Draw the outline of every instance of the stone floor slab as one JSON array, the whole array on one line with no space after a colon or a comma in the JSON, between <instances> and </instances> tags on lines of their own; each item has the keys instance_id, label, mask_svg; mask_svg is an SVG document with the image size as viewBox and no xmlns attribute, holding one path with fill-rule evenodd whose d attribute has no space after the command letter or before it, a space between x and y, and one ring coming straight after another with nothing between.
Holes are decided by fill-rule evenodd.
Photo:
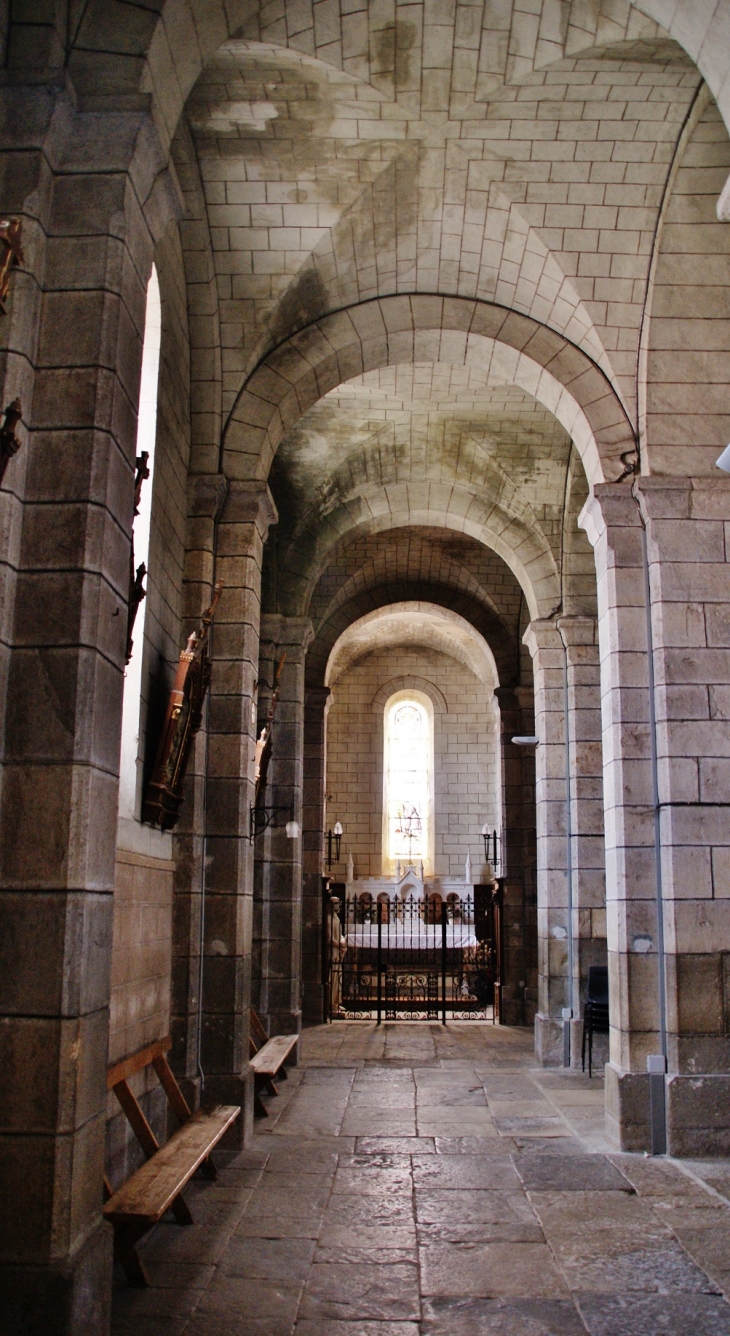
<instances>
[{"instance_id":1,"label":"stone floor slab","mask_svg":"<svg viewBox=\"0 0 730 1336\"><path fill-rule=\"evenodd\" d=\"M730 1304L720 1298L696 1295L646 1296L604 1296L584 1295L579 1293L575 1298L590 1336L730 1336Z\"/></svg>"},{"instance_id":2,"label":"stone floor slab","mask_svg":"<svg viewBox=\"0 0 730 1336\"><path fill-rule=\"evenodd\" d=\"M422 1336L585 1336L586 1329L571 1300L524 1299L496 1300L473 1298L429 1298L424 1301L421 1329Z\"/></svg>"},{"instance_id":3,"label":"stone floor slab","mask_svg":"<svg viewBox=\"0 0 730 1336\"><path fill-rule=\"evenodd\" d=\"M420 1316L420 1304L417 1267L413 1265L335 1264L320 1264L314 1263L301 1301L301 1318L353 1320L365 1318L386 1321L418 1320Z\"/></svg>"},{"instance_id":4,"label":"stone floor slab","mask_svg":"<svg viewBox=\"0 0 730 1336\"><path fill-rule=\"evenodd\" d=\"M496 1242L480 1245L451 1245L427 1246L420 1249L422 1294L427 1295L489 1298L515 1296L528 1297L569 1298L568 1286L553 1262L550 1250L545 1244Z\"/></svg>"},{"instance_id":5,"label":"stone floor slab","mask_svg":"<svg viewBox=\"0 0 730 1336\"><path fill-rule=\"evenodd\" d=\"M528 1157L514 1156L512 1161L525 1188L530 1191L580 1191L591 1190L635 1192L634 1188L624 1175L611 1162L601 1155L584 1155L575 1161L569 1157L557 1155L541 1155L535 1154Z\"/></svg>"}]
</instances>

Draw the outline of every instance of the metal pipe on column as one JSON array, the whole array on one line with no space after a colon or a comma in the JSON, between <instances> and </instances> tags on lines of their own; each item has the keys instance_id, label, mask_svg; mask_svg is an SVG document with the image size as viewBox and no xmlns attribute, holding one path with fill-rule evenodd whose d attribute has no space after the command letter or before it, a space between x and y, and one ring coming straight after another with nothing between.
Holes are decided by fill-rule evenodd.
<instances>
[{"instance_id":1,"label":"metal pipe on column","mask_svg":"<svg viewBox=\"0 0 730 1336\"><path fill-rule=\"evenodd\" d=\"M570 725L569 718L569 698L567 649L562 632L559 628L563 650L564 740L565 795L566 811L566 867L567 889L567 972L568 976L567 1007L563 1008L563 1066L567 1068L571 1067L571 1021L575 1013L574 992L573 873L572 826Z\"/></svg>"},{"instance_id":2,"label":"metal pipe on column","mask_svg":"<svg viewBox=\"0 0 730 1336\"><path fill-rule=\"evenodd\" d=\"M666 1020L667 1004L663 887L661 824L661 811L659 789L654 660L651 593L646 524L634 483L632 485L632 497L636 503L640 518L647 647L648 701L654 837L659 1025L659 1053L646 1056L650 1093L650 1138L652 1155L665 1154L667 1149L666 1124L666 1087L668 1060L667 1025Z\"/></svg>"}]
</instances>

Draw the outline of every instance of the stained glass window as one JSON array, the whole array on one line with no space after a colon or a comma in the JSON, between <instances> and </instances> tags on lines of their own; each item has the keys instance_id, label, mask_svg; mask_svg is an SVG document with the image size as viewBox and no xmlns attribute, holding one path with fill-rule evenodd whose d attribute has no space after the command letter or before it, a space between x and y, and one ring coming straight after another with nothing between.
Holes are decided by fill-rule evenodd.
<instances>
[{"instance_id":1,"label":"stained glass window","mask_svg":"<svg viewBox=\"0 0 730 1336\"><path fill-rule=\"evenodd\" d=\"M393 872L398 861L404 869L406 865L430 864L431 802L433 755L433 732L430 712L425 702L400 693L388 702L385 713L384 802L385 871Z\"/></svg>"}]
</instances>

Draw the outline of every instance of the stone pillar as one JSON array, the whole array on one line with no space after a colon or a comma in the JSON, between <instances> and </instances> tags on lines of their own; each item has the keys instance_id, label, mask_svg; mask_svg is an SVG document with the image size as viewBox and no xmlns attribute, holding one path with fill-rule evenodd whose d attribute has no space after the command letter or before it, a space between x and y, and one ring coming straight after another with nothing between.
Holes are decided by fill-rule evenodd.
<instances>
[{"instance_id":1,"label":"stone pillar","mask_svg":"<svg viewBox=\"0 0 730 1336\"><path fill-rule=\"evenodd\" d=\"M258 836L256 928L260 974L254 982L262 1012L268 1018L270 1034L295 1033L301 1029L302 1013L301 995L302 907L302 838L288 839L285 824L290 819L302 826L305 672L306 652L313 636L311 620L273 614L262 617L260 667L262 680L272 684L276 666L283 653L287 653L280 683L264 806L283 807L264 836Z\"/></svg>"},{"instance_id":2,"label":"stone pillar","mask_svg":"<svg viewBox=\"0 0 730 1336\"><path fill-rule=\"evenodd\" d=\"M201 915L203 904L203 867L206 826L205 800L208 721L206 712L186 774L185 797L179 822L173 833L173 851L175 860L170 1031L173 1041L171 1063L190 1103L197 1104L200 1092L199 1056ZM201 616L210 603L214 581L217 521L227 494L228 483L223 475L192 475L188 481L188 517L183 594L183 624L180 637L182 645L189 634L199 626ZM215 653L215 630L212 647Z\"/></svg>"},{"instance_id":3,"label":"stone pillar","mask_svg":"<svg viewBox=\"0 0 730 1336\"><path fill-rule=\"evenodd\" d=\"M304 1023L317 1024L324 1020L324 994L322 978L322 883L324 852L324 815L326 772L326 719L331 697L329 687L308 687L305 694L302 829L303 902L302 955L302 1008Z\"/></svg>"},{"instance_id":4,"label":"stone pillar","mask_svg":"<svg viewBox=\"0 0 730 1336\"><path fill-rule=\"evenodd\" d=\"M564 646L554 618L531 622L523 638L533 657L535 704L535 732L540 744L535 749L538 912L538 1010L535 1020L536 1057L546 1066L563 1063L563 1033L562 1010L570 1005L570 991L568 987L568 936L572 926L568 921L568 888L567 881L564 680Z\"/></svg>"},{"instance_id":5,"label":"stone pillar","mask_svg":"<svg viewBox=\"0 0 730 1336\"><path fill-rule=\"evenodd\" d=\"M26 348L36 361L31 395L31 363L13 390L23 389L24 417L31 427L19 464L24 473L22 522L15 502L11 554L19 557L12 622L12 649L4 657L4 757L0 831L0 1175L5 1208L0 1219L0 1309L4 1331L52 1336L102 1336L108 1329L111 1286L111 1231L101 1217L106 1109L106 1070L120 736L135 442L135 406L139 387L146 288L155 243L124 168L129 156L121 116L95 130L105 154L89 169L93 140L77 133L70 106L59 95L59 111L32 187L30 159L22 193L44 211L45 265L33 246L34 228L26 234L26 253L37 295L22 312L29 329ZM22 89L15 110L6 102L16 148L39 159L44 130ZM144 200L160 167L140 151L136 184ZM83 234L84 273L78 277L75 230ZM44 89L37 101L49 109L57 94ZM170 217L161 206L156 220L164 228ZM21 476L8 470L7 482L17 487ZM53 162L64 168L53 180Z\"/></svg>"},{"instance_id":6,"label":"stone pillar","mask_svg":"<svg viewBox=\"0 0 730 1336\"><path fill-rule=\"evenodd\" d=\"M502 846L499 872L503 895L502 1016L504 1024L531 1024L535 1013L537 998L537 959L535 828L535 763L533 749L514 746L511 737L533 732L531 700L525 703L522 689L503 687L495 690L500 712L502 779Z\"/></svg>"},{"instance_id":7,"label":"stone pillar","mask_svg":"<svg viewBox=\"0 0 730 1336\"><path fill-rule=\"evenodd\" d=\"M211 633L212 675L209 699L205 799L205 907L202 1060L205 1102L240 1103L244 1112L234 1128L239 1139L247 1138L253 1127L253 1080L248 1068L249 1007L251 996L251 959L253 891L253 849L249 838L254 769L256 684L258 675L261 567L264 541L270 524L276 521L276 509L265 483L231 482L218 524L215 577L225 583Z\"/></svg>"},{"instance_id":8,"label":"stone pillar","mask_svg":"<svg viewBox=\"0 0 730 1336\"><path fill-rule=\"evenodd\" d=\"M666 990L668 1149L678 1155L728 1154L730 1142L725 1111L730 1094L730 991L727 965L730 949L730 834L726 807L730 748L730 617L730 585L725 545L725 519L730 511L730 480L713 478L640 478L635 485L642 516L627 487L600 486L585 507L581 521L595 546L598 572L603 708L609 963L611 971L611 1061L607 1070L607 1121L616 1142L626 1149L647 1149L649 1104L646 1055L659 1052L660 973L649 714L648 665L641 548L641 519L646 523L651 595Z\"/></svg>"},{"instance_id":9,"label":"stone pillar","mask_svg":"<svg viewBox=\"0 0 730 1336\"><path fill-rule=\"evenodd\" d=\"M562 616L556 621L565 649L567 668L569 747L570 754L573 909L573 1003L575 1015L572 1025L571 1047L572 1065L579 1068L581 1059L583 1006L590 965L606 965L606 906L601 725L600 672L597 619L592 616ZM599 1063L608 1057L607 1037L594 1036L594 1061Z\"/></svg>"},{"instance_id":10,"label":"stone pillar","mask_svg":"<svg viewBox=\"0 0 730 1336\"><path fill-rule=\"evenodd\" d=\"M600 726L600 675L595 618L580 616L532 621L524 638L533 656L535 684L535 731L540 741L536 751L536 799L538 882L539 1009L536 1019L536 1053L543 1065L562 1065L564 1058L563 1008L572 1008L574 1017L571 1033L571 1064L579 1064L582 1034L580 1014L589 964L605 963L605 883ZM565 711L566 669L567 673L571 809L571 852L568 856ZM569 860L572 894L572 915L569 920ZM572 944L572 987L567 977Z\"/></svg>"}]
</instances>

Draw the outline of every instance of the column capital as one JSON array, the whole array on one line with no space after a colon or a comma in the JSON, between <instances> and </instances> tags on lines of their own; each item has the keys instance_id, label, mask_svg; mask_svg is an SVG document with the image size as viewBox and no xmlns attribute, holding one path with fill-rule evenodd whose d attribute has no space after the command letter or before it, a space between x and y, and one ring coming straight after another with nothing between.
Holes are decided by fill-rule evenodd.
<instances>
[{"instance_id":1,"label":"column capital","mask_svg":"<svg viewBox=\"0 0 730 1336\"><path fill-rule=\"evenodd\" d=\"M557 618L556 624L570 663L571 649L598 646L598 622L596 616L576 615L565 615Z\"/></svg>"},{"instance_id":2,"label":"column capital","mask_svg":"<svg viewBox=\"0 0 730 1336\"><path fill-rule=\"evenodd\" d=\"M608 483L596 485L578 517L578 526L585 531L593 547L612 527L638 529L641 525L641 518L637 504L632 493L632 482L628 480L619 484Z\"/></svg>"},{"instance_id":3,"label":"column capital","mask_svg":"<svg viewBox=\"0 0 730 1336\"><path fill-rule=\"evenodd\" d=\"M307 618L285 616L278 614L264 614L261 619L260 636L261 641L274 644L278 647L287 648L288 654L292 650L298 650L305 655L313 639L314 633L311 619Z\"/></svg>"},{"instance_id":4,"label":"column capital","mask_svg":"<svg viewBox=\"0 0 730 1336\"><path fill-rule=\"evenodd\" d=\"M552 617L535 619L529 623L522 638L523 642L529 650L534 660L540 656L543 660L543 666L560 666L562 662L562 656L564 644L558 629L558 619ZM545 654L556 650L560 655L560 665L552 665L547 663L544 658Z\"/></svg>"},{"instance_id":5,"label":"column capital","mask_svg":"<svg viewBox=\"0 0 730 1336\"><path fill-rule=\"evenodd\" d=\"M228 481L223 474L198 474L189 476L187 485L188 513L189 518L198 518L217 519L221 511L225 501L228 489Z\"/></svg>"},{"instance_id":6,"label":"column capital","mask_svg":"<svg viewBox=\"0 0 730 1336\"><path fill-rule=\"evenodd\" d=\"M227 494L221 515L221 521L226 524L241 523L255 524L259 530L262 539L266 538L269 526L278 522L278 512L269 488L265 482L257 481L242 481L230 480L227 487Z\"/></svg>"},{"instance_id":7,"label":"column capital","mask_svg":"<svg viewBox=\"0 0 730 1336\"><path fill-rule=\"evenodd\" d=\"M312 687L306 687L305 694L305 710L318 711L325 712L331 703L332 695L330 687L326 686L316 686Z\"/></svg>"}]
</instances>

